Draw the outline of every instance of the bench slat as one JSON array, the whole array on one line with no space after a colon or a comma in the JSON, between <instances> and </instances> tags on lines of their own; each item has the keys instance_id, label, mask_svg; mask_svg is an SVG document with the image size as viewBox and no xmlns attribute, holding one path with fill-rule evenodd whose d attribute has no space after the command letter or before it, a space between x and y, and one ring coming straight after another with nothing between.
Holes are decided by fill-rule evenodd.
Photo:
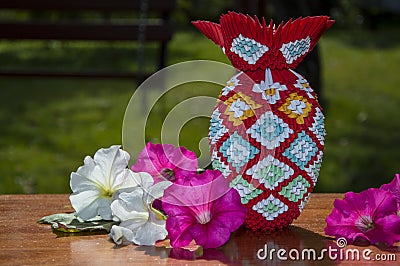
<instances>
[{"instance_id":1,"label":"bench slat","mask_svg":"<svg viewBox=\"0 0 400 266\"><path fill-rule=\"evenodd\" d=\"M77 40L100 41L138 41L140 32L144 28L140 28L138 21L117 21L111 22L107 19L97 23L92 21L87 21L78 19L74 20L55 21L51 20L43 21L30 20L22 22L14 21L0 21L0 39L13 40ZM136 18L141 8L141 0L0 0L0 10L48 11L73 12L89 11L102 12L106 14L110 14L115 11L120 11L131 12ZM174 30L172 23L170 20L170 14L174 11L176 0L147 0L148 5L146 9L150 12L158 13L160 20L146 19L145 37L144 41L158 42L160 47L159 69L163 68L165 64L167 42L171 40ZM0 70L0 76L54 77L88 77L111 78L132 78L140 82L151 74L146 73L140 69L134 72L110 72L86 70L72 71L34 70Z\"/></svg>"},{"instance_id":2,"label":"bench slat","mask_svg":"<svg viewBox=\"0 0 400 266\"><path fill-rule=\"evenodd\" d=\"M140 6L141 4L139 0L0 0L0 9L10 9L33 10L62 10L66 11L83 10L112 11L140 10ZM167 12L172 12L175 7L175 0L148 0L148 10Z\"/></svg>"},{"instance_id":3,"label":"bench slat","mask_svg":"<svg viewBox=\"0 0 400 266\"><path fill-rule=\"evenodd\" d=\"M137 40L139 33L139 25L135 23L129 24L103 24L95 23L91 24L87 23L54 23L50 24L46 23L0 23L0 39L29 40L38 40L42 39L47 40L93 40L120 41ZM173 32L173 27L169 24L148 24L146 27L146 41L161 41L165 42L171 39Z\"/></svg>"},{"instance_id":4,"label":"bench slat","mask_svg":"<svg viewBox=\"0 0 400 266\"><path fill-rule=\"evenodd\" d=\"M15 77L41 77L64 78L105 78L128 79L141 79L141 81L149 77L153 73L148 73L128 72L122 72L100 71L94 71L96 70L91 71L87 70L81 71L53 71L47 70L49 71L43 70L0 70L0 76Z\"/></svg>"}]
</instances>

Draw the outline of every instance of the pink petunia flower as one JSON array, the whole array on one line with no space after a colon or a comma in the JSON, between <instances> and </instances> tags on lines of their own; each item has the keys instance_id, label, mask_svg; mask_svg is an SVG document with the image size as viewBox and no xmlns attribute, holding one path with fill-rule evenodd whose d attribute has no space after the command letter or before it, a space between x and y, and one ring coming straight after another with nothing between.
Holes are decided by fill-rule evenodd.
<instances>
[{"instance_id":1,"label":"pink petunia flower","mask_svg":"<svg viewBox=\"0 0 400 266\"><path fill-rule=\"evenodd\" d=\"M371 188L370 189L357 193L350 192L346 193L343 200L336 199L334 202L334 208L332 212L326 219L327 225L325 229L325 234L333 236L337 238L344 237L350 245L359 241L366 241L372 244L382 244L391 245L400 240L400 217L397 216L397 204L395 196L390 192L381 189Z\"/></svg>"},{"instance_id":2,"label":"pink petunia flower","mask_svg":"<svg viewBox=\"0 0 400 266\"><path fill-rule=\"evenodd\" d=\"M168 216L166 226L172 247L185 247L193 240L204 248L215 248L223 245L229 240L231 232L237 230L244 222L247 212L247 208L241 204L240 197L237 191L229 187L229 183L218 170L208 170L203 173L196 176L182 184L175 183L165 191L162 204L163 209Z\"/></svg>"},{"instance_id":3,"label":"pink petunia flower","mask_svg":"<svg viewBox=\"0 0 400 266\"><path fill-rule=\"evenodd\" d=\"M182 147L177 148L170 144L154 144L149 142L139 155L138 159L131 169L135 172L146 172L153 176L155 182L158 182L166 180L174 182L179 179L183 179L188 178L196 174L197 168L198 168L197 157L195 153Z\"/></svg>"},{"instance_id":4,"label":"pink petunia flower","mask_svg":"<svg viewBox=\"0 0 400 266\"><path fill-rule=\"evenodd\" d=\"M392 192L395 197L397 201L398 210L397 213L399 217L400 215L400 174L395 174L394 178L390 183L382 185L380 188L381 189L386 190Z\"/></svg>"}]
</instances>

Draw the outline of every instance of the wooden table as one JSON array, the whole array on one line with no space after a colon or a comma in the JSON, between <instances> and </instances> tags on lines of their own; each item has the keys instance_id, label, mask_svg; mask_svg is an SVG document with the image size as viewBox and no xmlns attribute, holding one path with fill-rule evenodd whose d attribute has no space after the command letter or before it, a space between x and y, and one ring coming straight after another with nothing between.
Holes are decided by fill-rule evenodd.
<instances>
[{"instance_id":1,"label":"wooden table","mask_svg":"<svg viewBox=\"0 0 400 266\"><path fill-rule=\"evenodd\" d=\"M325 248L337 247L333 239L324 236L325 218L331 211L334 198L343 198L343 194L319 194L315 193L311 197L302 214L289 228L271 235L251 232L242 228L233 234L228 244L218 249L203 250L203 254L196 254L186 250L160 247L141 247L133 245L116 248L106 235L64 237L58 238L53 234L49 225L38 224L37 220L47 215L72 211L67 195L0 195L0 265L108 265L128 264L147 265L195 265L204 264L217 265L290 264L307 264L324 265L335 264L339 262L331 260L327 254L322 261L307 260L297 261L290 260L286 261L279 260L274 252L273 259L259 260L256 253L266 245L269 251L273 248L287 250L286 257L292 248L301 251L305 249L314 249L318 252ZM367 248L372 250L371 259L376 254L389 255L399 249L381 250L373 246L364 247L348 246L342 250L356 249L361 252ZM361 258L357 263L367 264L378 263L375 261L366 261ZM354 264L356 262L343 260L342 263ZM395 254L399 262L400 254ZM265 253L261 252L261 256Z\"/></svg>"}]
</instances>

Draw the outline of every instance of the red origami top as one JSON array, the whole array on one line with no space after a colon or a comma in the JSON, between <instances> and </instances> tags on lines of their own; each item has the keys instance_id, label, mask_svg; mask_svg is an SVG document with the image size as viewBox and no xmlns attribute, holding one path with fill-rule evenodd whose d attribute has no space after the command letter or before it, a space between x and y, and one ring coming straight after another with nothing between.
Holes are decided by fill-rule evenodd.
<instances>
[{"instance_id":1,"label":"red origami top","mask_svg":"<svg viewBox=\"0 0 400 266\"><path fill-rule=\"evenodd\" d=\"M266 68L275 69L294 69L313 48L321 36L334 22L327 16L320 16L300 18L293 20L289 20L286 24L282 23L276 28L272 21L267 25L263 17L261 23L257 17L253 18L249 16L233 12L229 12L220 17L220 24L206 21L196 21L192 22L205 36L212 40L222 48L234 67L245 72L250 71L265 70Z\"/></svg>"}]
</instances>

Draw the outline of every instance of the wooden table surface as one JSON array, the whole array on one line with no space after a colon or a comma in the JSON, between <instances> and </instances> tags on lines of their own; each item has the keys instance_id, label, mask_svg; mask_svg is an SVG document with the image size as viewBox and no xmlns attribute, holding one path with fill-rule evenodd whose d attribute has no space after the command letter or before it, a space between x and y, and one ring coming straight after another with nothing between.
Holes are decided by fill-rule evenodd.
<instances>
[{"instance_id":1,"label":"wooden table surface","mask_svg":"<svg viewBox=\"0 0 400 266\"><path fill-rule=\"evenodd\" d=\"M323 261L305 260L296 261L292 260L284 261L278 259L275 252L272 261L268 258L261 260L257 258L257 251L267 246L269 252L272 248L287 250L286 258L291 249L303 250L308 249L314 249L318 252L329 247L338 248L332 238L324 236L325 218L331 211L334 198L342 198L344 194L323 194L313 193L303 212L293 225L283 231L268 235L269 234L254 233L242 228L235 232L228 243L219 249L204 250L202 254L196 254L186 250L160 247L142 247L131 245L118 248L110 241L107 235L65 237L58 238L52 233L50 225L45 225L36 223L40 218L47 215L72 211L67 195L0 195L0 265L104 265L108 264L117 265L135 264L142 265L241 265L267 264L271 265L290 264L309 265L307 264L326 265L341 263L346 264L355 264L355 261L333 261L326 253ZM356 249L361 252L366 249L371 249L372 254L368 256L374 259L377 253L381 258L393 254L400 262L400 254L396 254L397 248L382 250L372 246L363 247L347 246L343 251L350 249ZM362 258L356 263L367 264L377 264L376 260L368 261Z\"/></svg>"}]
</instances>

